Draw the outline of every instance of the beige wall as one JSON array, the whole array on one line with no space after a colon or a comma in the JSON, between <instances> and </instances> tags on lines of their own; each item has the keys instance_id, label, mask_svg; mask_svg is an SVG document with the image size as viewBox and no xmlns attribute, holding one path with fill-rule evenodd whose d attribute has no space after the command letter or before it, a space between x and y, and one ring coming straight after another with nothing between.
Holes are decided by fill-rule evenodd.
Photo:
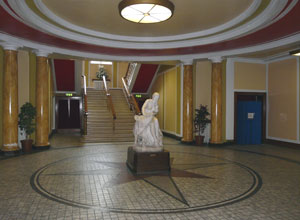
<instances>
[{"instance_id":1,"label":"beige wall","mask_svg":"<svg viewBox=\"0 0 300 220\"><path fill-rule=\"evenodd\" d=\"M211 79L212 65L210 61L200 61L196 63L195 68L196 68L195 72L194 83L195 81L194 88L194 96L195 98L194 103L194 108L199 108L200 104L209 106L208 107L210 113L211 105Z\"/></svg>"},{"instance_id":2,"label":"beige wall","mask_svg":"<svg viewBox=\"0 0 300 220\"><path fill-rule=\"evenodd\" d=\"M160 124L160 128L166 132L180 136L181 132L181 67L175 67L170 69L165 72L158 75L151 89L151 94L157 91L160 95L159 106L159 112L157 116Z\"/></svg>"},{"instance_id":3,"label":"beige wall","mask_svg":"<svg viewBox=\"0 0 300 220\"><path fill-rule=\"evenodd\" d=\"M268 129L268 136L277 138L293 140L297 140L297 73L297 58L292 58L286 60L274 62L269 64L268 81L268 98L269 102Z\"/></svg>"},{"instance_id":4,"label":"beige wall","mask_svg":"<svg viewBox=\"0 0 300 220\"><path fill-rule=\"evenodd\" d=\"M266 88L266 66L265 64L253 63L239 62L235 62L234 67L234 89L251 90L265 90Z\"/></svg>"},{"instance_id":5,"label":"beige wall","mask_svg":"<svg viewBox=\"0 0 300 220\"><path fill-rule=\"evenodd\" d=\"M29 53L26 51L20 51L22 50L18 51L18 94L19 102L18 100L19 109L21 108L23 104L24 104L30 100L29 93Z\"/></svg>"},{"instance_id":6,"label":"beige wall","mask_svg":"<svg viewBox=\"0 0 300 220\"><path fill-rule=\"evenodd\" d=\"M177 73L177 68L174 68L164 74L165 79L164 82L164 96L167 97L164 102L164 110L166 114L165 115L164 120L165 130L174 133L176 133L176 128L177 104L177 96L176 94L177 86L176 82L177 78L176 79Z\"/></svg>"},{"instance_id":7,"label":"beige wall","mask_svg":"<svg viewBox=\"0 0 300 220\"><path fill-rule=\"evenodd\" d=\"M161 129L165 129L164 126L164 91L164 76L165 75L161 74L157 76L156 80L153 85L151 91L151 96L154 92L158 92L160 94L160 98L158 102L159 107L159 111L157 115L156 116L159 122L160 127Z\"/></svg>"},{"instance_id":8,"label":"beige wall","mask_svg":"<svg viewBox=\"0 0 300 220\"><path fill-rule=\"evenodd\" d=\"M129 63L127 62L118 62L117 67L117 88L123 88L122 77L124 77L126 75Z\"/></svg>"}]
</instances>

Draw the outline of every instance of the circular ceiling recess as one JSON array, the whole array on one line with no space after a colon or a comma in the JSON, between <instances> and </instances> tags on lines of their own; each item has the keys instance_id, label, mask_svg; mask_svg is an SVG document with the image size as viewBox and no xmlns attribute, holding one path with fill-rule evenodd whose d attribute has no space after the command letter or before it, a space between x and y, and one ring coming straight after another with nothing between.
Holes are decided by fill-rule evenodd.
<instances>
[{"instance_id":1,"label":"circular ceiling recess","mask_svg":"<svg viewBox=\"0 0 300 220\"><path fill-rule=\"evenodd\" d=\"M198 58L204 57L222 51L229 51L251 47L250 52L261 49L257 46L299 34L299 25L295 21L300 15L300 2L296 0L226 0L221 3L217 0L204 1L194 0L185 1L179 0L168 0L174 4L174 12L171 18L163 22L151 24L139 24L128 21L121 17L118 6L121 0L103 0L99 1L91 0L63 0L34 0L20 1L16 0L0 1L1 9L0 17L3 22L0 28L0 41L11 41L14 37L20 42L30 48L36 43L43 47L49 46L51 50L55 50L59 53L68 53L62 49L90 53L84 55L87 57L93 54L102 54L108 58L116 59L108 56L131 56L130 59L138 60L145 56L149 60L153 60L153 57L161 57L165 60L179 58L175 56L192 56ZM231 55L239 52L225 53ZM296 43L293 39L290 43Z\"/></svg>"}]
</instances>

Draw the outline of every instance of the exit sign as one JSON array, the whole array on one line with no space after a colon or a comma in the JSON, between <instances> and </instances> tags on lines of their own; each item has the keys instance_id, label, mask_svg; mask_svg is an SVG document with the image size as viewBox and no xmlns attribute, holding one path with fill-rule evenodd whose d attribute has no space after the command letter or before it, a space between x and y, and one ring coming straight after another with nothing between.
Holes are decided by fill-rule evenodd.
<instances>
[{"instance_id":1,"label":"exit sign","mask_svg":"<svg viewBox=\"0 0 300 220\"><path fill-rule=\"evenodd\" d=\"M69 97L72 97L74 95L71 93L66 93L65 95Z\"/></svg>"},{"instance_id":2,"label":"exit sign","mask_svg":"<svg viewBox=\"0 0 300 220\"><path fill-rule=\"evenodd\" d=\"M135 97L137 98L141 98L143 96L140 94L136 94Z\"/></svg>"}]
</instances>

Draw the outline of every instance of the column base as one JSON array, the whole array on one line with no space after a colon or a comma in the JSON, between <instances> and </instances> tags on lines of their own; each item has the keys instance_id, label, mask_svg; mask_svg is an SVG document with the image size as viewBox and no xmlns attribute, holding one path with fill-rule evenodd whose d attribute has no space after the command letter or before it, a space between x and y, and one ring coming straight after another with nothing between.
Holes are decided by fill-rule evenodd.
<instances>
[{"instance_id":1,"label":"column base","mask_svg":"<svg viewBox=\"0 0 300 220\"><path fill-rule=\"evenodd\" d=\"M10 157L17 156L21 154L21 150L19 149L20 150L10 151L6 151L0 150L0 154L6 157Z\"/></svg>"},{"instance_id":2,"label":"column base","mask_svg":"<svg viewBox=\"0 0 300 220\"><path fill-rule=\"evenodd\" d=\"M50 149L51 146L49 145L51 144L44 146L36 146L38 145L33 146L33 149L36 150L46 150Z\"/></svg>"}]
</instances>

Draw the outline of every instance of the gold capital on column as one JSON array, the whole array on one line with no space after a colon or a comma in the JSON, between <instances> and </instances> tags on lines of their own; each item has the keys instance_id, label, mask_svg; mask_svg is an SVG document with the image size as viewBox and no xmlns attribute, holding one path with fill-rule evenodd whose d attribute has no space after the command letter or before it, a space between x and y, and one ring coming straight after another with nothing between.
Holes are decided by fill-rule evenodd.
<instances>
[{"instance_id":1,"label":"gold capital on column","mask_svg":"<svg viewBox=\"0 0 300 220\"><path fill-rule=\"evenodd\" d=\"M13 50L5 50L5 65L4 69L3 90L3 144L2 151L9 152L15 151L19 150L18 143L18 72L17 55L17 51Z\"/></svg>"},{"instance_id":2,"label":"gold capital on column","mask_svg":"<svg viewBox=\"0 0 300 220\"><path fill-rule=\"evenodd\" d=\"M184 72L183 99L183 136L182 141L185 142L192 142L193 140L193 66L191 65L185 65L184 68Z\"/></svg>"},{"instance_id":3,"label":"gold capital on column","mask_svg":"<svg viewBox=\"0 0 300 220\"><path fill-rule=\"evenodd\" d=\"M212 90L211 99L211 143L216 144L221 144L222 142L222 66L221 62L217 62L212 64L212 79L211 84L212 82L211 92Z\"/></svg>"},{"instance_id":4,"label":"gold capital on column","mask_svg":"<svg viewBox=\"0 0 300 220\"><path fill-rule=\"evenodd\" d=\"M37 110L36 117L36 147L48 147L49 145L48 134L49 136L49 100L48 91L49 93L48 84L48 73L47 69L48 65L48 58L46 57L41 56L37 56L36 85L36 112Z\"/></svg>"}]
</instances>

